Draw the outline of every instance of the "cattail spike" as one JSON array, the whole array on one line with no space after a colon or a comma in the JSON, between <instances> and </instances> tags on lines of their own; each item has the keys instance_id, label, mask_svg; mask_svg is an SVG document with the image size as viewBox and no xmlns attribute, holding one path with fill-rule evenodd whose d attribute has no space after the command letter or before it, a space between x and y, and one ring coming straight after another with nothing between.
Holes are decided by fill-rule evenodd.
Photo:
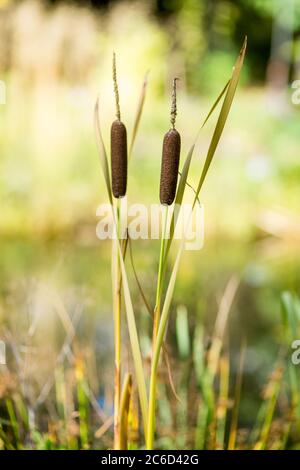
<instances>
[{"instance_id":1,"label":"cattail spike","mask_svg":"<svg viewBox=\"0 0 300 470\"><path fill-rule=\"evenodd\" d=\"M120 106L119 99L119 95L117 79L116 59L116 55L114 51L113 53L113 76L114 90L116 106L116 116L119 121L121 120Z\"/></svg>"},{"instance_id":2,"label":"cattail spike","mask_svg":"<svg viewBox=\"0 0 300 470\"><path fill-rule=\"evenodd\" d=\"M181 145L181 138L179 133L175 128L175 124L177 112L176 93L176 85L177 77L173 81L172 94L171 117L170 122L171 120L172 128L164 135L162 154L160 185L160 202L164 205L171 205L175 199L177 184L179 166Z\"/></svg>"},{"instance_id":3,"label":"cattail spike","mask_svg":"<svg viewBox=\"0 0 300 470\"><path fill-rule=\"evenodd\" d=\"M176 129L171 129L165 134L163 143L162 158L161 168L160 189L160 201L162 205L171 205L175 199L178 175L180 155L181 140L180 135Z\"/></svg>"},{"instance_id":4,"label":"cattail spike","mask_svg":"<svg viewBox=\"0 0 300 470\"><path fill-rule=\"evenodd\" d=\"M121 119L119 99L119 94L117 81L116 60L116 55L114 51L113 56L113 79L116 108L116 115L117 119L112 123L111 130L111 169L112 191L115 198L119 198L126 195L127 181L127 133L126 128Z\"/></svg>"},{"instance_id":5,"label":"cattail spike","mask_svg":"<svg viewBox=\"0 0 300 470\"><path fill-rule=\"evenodd\" d=\"M119 198L125 196L126 192L127 184L127 134L125 125L119 120L115 120L111 127L111 163L112 185L112 191L115 198Z\"/></svg>"},{"instance_id":6,"label":"cattail spike","mask_svg":"<svg viewBox=\"0 0 300 470\"><path fill-rule=\"evenodd\" d=\"M175 125L177 113L177 102L176 87L176 83L178 79L179 78L174 78L173 82L172 91L172 100L170 117L170 121L172 125L172 128L175 129Z\"/></svg>"}]
</instances>

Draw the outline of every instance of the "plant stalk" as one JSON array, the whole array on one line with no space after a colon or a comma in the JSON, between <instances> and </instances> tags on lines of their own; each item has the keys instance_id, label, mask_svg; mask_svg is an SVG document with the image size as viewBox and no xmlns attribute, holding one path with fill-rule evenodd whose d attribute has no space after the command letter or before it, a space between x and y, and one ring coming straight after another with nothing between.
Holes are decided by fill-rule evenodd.
<instances>
[{"instance_id":1,"label":"plant stalk","mask_svg":"<svg viewBox=\"0 0 300 470\"><path fill-rule=\"evenodd\" d=\"M115 356L114 391L114 450L120 450L120 411L121 389L121 278L118 249L115 242L115 246L113 252L113 300L114 322L114 334ZM119 240L120 220L120 207L119 200L118 198L116 207L117 211L116 224L116 235Z\"/></svg>"},{"instance_id":2,"label":"plant stalk","mask_svg":"<svg viewBox=\"0 0 300 470\"><path fill-rule=\"evenodd\" d=\"M165 249L166 245L166 238L168 219L168 210L169 206L163 206L163 222L161 242L160 247L160 251L158 271L157 285L156 294L156 299L155 304L153 326L153 335L152 339L153 351L154 353L156 339L158 331L160 317L161 305L162 286L165 268L164 270Z\"/></svg>"},{"instance_id":3,"label":"plant stalk","mask_svg":"<svg viewBox=\"0 0 300 470\"><path fill-rule=\"evenodd\" d=\"M156 381L157 369L159 358L160 348L156 348L157 336L159 331L159 327L161 310L161 306L162 286L165 269L164 266L166 238L168 221L168 210L169 206L163 206L163 222L159 261L156 296L156 301L154 313L153 332L152 344L153 354L151 368L150 386L149 395L149 404L148 427L146 437L146 445L149 450L153 449L153 443L155 428L155 418L156 396Z\"/></svg>"}]
</instances>

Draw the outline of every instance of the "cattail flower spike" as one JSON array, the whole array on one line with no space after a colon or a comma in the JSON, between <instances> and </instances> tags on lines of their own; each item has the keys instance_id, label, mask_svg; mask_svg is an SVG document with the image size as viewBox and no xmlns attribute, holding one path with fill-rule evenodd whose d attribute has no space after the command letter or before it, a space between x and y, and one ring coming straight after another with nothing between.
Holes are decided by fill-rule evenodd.
<instances>
[{"instance_id":1,"label":"cattail flower spike","mask_svg":"<svg viewBox=\"0 0 300 470\"><path fill-rule=\"evenodd\" d=\"M120 198L126 196L127 182L127 132L125 126L121 120L121 116L119 98L119 94L117 81L116 60L116 56L113 52L113 79L116 108L116 115L117 119L112 123L111 130L111 167L112 187L112 191L115 198Z\"/></svg>"},{"instance_id":2,"label":"cattail flower spike","mask_svg":"<svg viewBox=\"0 0 300 470\"><path fill-rule=\"evenodd\" d=\"M162 155L160 186L160 201L162 205L171 205L175 199L177 184L179 166L181 143L181 138L179 133L175 128L175 124L177 112L176 93L176 85L177 77L173 81L172 98L170 118L172 128L164 135Z\"/></svg>"},{"instance_id":3,"label":"cattail flower spike","mask_svg":"<svg viewBox=\"0 0 300 470\"><path fill-rule=\"evenodd\" d=\"M119 93L117 79L116 60L116 55L114 51L113 53L113 78L114 90L116 106L116 116L119 121L121 120L120 106L119 99Z\"/></svg>"},{"instance_id":4,"label":"cattail flower spike","mask_svg":"<svg viewBox=\"0 0 300 470\"><path fill-rule=\"evenodd\" d=\"M173 82L172 93L172 100L170 117L170 121L173 129L175 129L175 125L177 113L177 103L176 84L177 80L179 80L178 78L174 78Z\"/></svg>"}]
</instances>

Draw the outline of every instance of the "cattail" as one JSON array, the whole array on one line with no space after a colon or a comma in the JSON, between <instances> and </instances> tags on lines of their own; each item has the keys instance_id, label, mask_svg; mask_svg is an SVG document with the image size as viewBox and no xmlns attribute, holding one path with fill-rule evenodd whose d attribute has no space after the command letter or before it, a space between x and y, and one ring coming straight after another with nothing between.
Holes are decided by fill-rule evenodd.
<instances>
[{"instance_id":1,"label":"cattail","mask_svg":"<svg viewBox=\"0 0 300 470\"><path fill-rule=\"evenodd\" d=\"M161 171L160 188L160 202L164 205L171 205L175 198L177 183L180 156L181 140L180 135L175 128L175 124L177 112L176 95L176 84L177 78L175 78L173 84L171 114L171 120L172 128L165 134L163 143Z\"/></svg>"},{"instance_id":2,"label":"cattail","mask_svg":"<svg viewBox=\"0 0 300 470\"><path fill-rule=\"evenodd\" d=\"M119 120L115 120L111 127L111 164L112 184L112 188L113 194L115 198L119 198L125 196L126 192L127 182L127 134L125 125Z\"/></svg>"},{"instance_id":3,"label":"cattail","mask_svg":"<svg viewBox=\"0 0 300 470\"><path fill-rule=\"evenodd\" d=\"M125 197L127 185L127 133L125 125L121 121L119 98L116 69L116 58L114 52L113 57L113 75L114 89L116 104L116 115L117 119L112 123L111 130L111 167L112 187L112 191L115 198Z\"/></svg>"}]
</instances>

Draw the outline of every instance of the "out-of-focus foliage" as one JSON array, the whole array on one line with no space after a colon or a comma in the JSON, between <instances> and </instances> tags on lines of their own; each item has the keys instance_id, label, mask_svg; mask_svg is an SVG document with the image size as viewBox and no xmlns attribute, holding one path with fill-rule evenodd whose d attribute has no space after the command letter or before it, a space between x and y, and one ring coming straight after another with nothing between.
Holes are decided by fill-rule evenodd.
<instances>
[{"instance_id":1,"label":"out-of-focus foliage","mask_svg":"<svg viewBox=\"0 0 300 470\"><path fill-rule=\"evenodd\" d=\"M233 46L237 49L246 33L249 37L251 46L248 53L251 77L260 81L264 79L270 52L271 44L272 25L275 16L283 29L291 30L295 33L295 38L299 38L300 30L300 4L294 0L283 1L279 0L163 0L150 0L146 2L137 2L148 6L149 10L159 19L167 30L171 49L181 49L185 52L188 83L194 90L197 77L194 70L191 66L197 64L209 54L213 54L216 49L229 53ZM114 0L100 0L92 2L93 7L106 11L118 2ZM85 5L90 2L80 0L74 3ZM51 1L55 4L60 1Z\"/></svg>"},{"instance_id":2,"label":"out-of-focus foliage","mask_svg":"<svg viewBox=\"0 0 300 470\"><path fill-rule=\"evenodd\" d=\"M294 0L287 0L284 6L281 0L176 0L150 0L146 2L142 1L102 0L97 1L77 0L67 2L83 9L91 7L105 17L115 8L132 5L137 11L137 18L141 7L148 12L152 19L162 26L166 37L167 50L172 57L172 62L181 63L186 73L185 77L191 90L197 91L202 78L202 85L206 77L201 74L202 61L206 62L210 59L221 68L224 63L224 55L231 61L231 54L237 50L243 38L247 34L249 38L248 63L250 76L253 80L260 81L264 80L270 54L272 39L272 31L275 17L283 31L292 31L296 41L300 34L300 4ZM1 8L10 10L15 4L19 5L25 2L15 2L11 0L3 0ZM44 2L55 7L66 3L59 0ZM101 25L106 31L106 23ZM215 80L212 75L209 81ZM136 47L141 43L137 40Z\"/></svg>"}]
</instances>

